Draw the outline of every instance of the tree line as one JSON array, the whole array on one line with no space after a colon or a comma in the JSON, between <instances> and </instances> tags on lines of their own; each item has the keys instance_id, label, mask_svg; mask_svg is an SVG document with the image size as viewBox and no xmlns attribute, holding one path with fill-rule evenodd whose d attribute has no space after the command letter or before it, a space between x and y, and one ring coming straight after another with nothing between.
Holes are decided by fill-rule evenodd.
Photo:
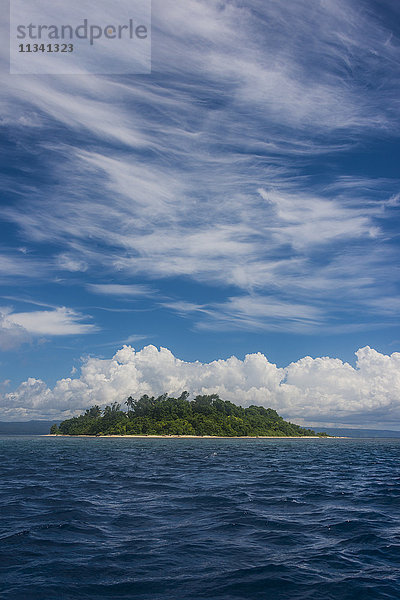
<instances>
[{"instance_id":1,"label":"tree line","mask_svg":"<svg viewBox=\"0 0 400 600\"><path fill-rule=\"evenodd\" d=\"M191 435L202 436L206 435L227 437L242 436L305 436L324 435L286 421L273 409L256 406L245 408L221 399L217 394L196 396L193 400L189 400L189 393L185 391L178 398L170 397L166 394L157 397L144 395L137 400L130 396L125 402L126 410L122 410L121 405L116 402L102 409L96 405L86 410L84 414L64 421L58 426L52 425L50 432L54 434L73 435L91 435L95 436L108 435Z\"/></svg>"}]
</instances>

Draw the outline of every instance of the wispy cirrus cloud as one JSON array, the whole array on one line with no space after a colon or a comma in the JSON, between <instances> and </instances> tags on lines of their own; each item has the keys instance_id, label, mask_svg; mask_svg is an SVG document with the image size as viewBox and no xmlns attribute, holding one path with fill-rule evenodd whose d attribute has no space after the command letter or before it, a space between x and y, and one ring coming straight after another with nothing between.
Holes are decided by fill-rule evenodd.
<instances>
[{"instance_id":1,"label":"wispy cirrus cloud","mask_svg":"<svg viewBox=\"0 0 400 600\"><path fill-rule=\"evenodd\" d=\"M13 215L27 236L45 239L49 232L54 241L69 245L79 258L77 265L99 266L127 282L143 276L152 280L188 276L201 283L232 286L251 294L265 295L263 302L267 305L281 303L283 315L288 306L298 307L297 320L313 329L311 320L304 316L311 312L318 313L317 323L328 320L330 311L338 306L330 306L333 290L341 290L342 301L358 302L354 290L367 296L382 295L381 281L392 276L391 266L395 251L383 245L386 235L383 221L382 205L373 193L364 192L354 197L348 178L342 188L337 180L335 189L306 191L303 183L282 180L279 174L270 172L270 189L260 188L236 196L225 196L222 204L198 198L198 190L171 183L172 188L147 187L147 181L130 169L127 161L115 161L85 152L89 167L88 174L100 174L99 183L107 188L114 200L110 206L109 195L101 201L69 199L69 218L66 224L62 211L38 209L27 221L25 214L14 211ZM116 297L138 297L151 294L149 286L128 283L100 284L87 285L90 291ZM275 329L278 323L266 312L256 320L247 318L244 311L231 311L227 299L223 321L227 325L250 327L264 321L264 328ZM294 327L295 315L286 321L289 330ZM324 306L315 307L316 298L324 300ZM285 319L281 318L278 327L285 328ZM74 262L68 268L77 269ZM98 242L95 250L92 241ZM75 193L80 193L79 183Z\"/></svg>"},{"instance_id":2,"label":"wispy cirrus cloud","mask_svg":"<svg viewBox=\"0 0 400 600\"><path fill-rule=\"evenodd\" d=\"M3 214L34 244L52 244L51 264L68 273L114 274L121 298L139 275L154 280L181 277L218 287L234 286L238 291L235 297L230 290L221 306L209 308L228 324L292 327L301 321L303 327L328 321L337 308L332 292L340 289L342 301L360 308L354 290L378 303L388 288L388 264L396 262L397 248L383 246L392 236L387 225L391 216L381 208L393 209L399 181L342 175L325 166L323 179L315 177L313 165L325 154L332 159L377 133L391 135L399 131L398 106L399 85L398 76L399 45L387 22L379 21L359 3L346 0L271 2L252 1L248 5L210 0L190 0L182 4L170 1L154 2L153 75L148 77L19 78L5 88L4 113L7 127L32 113L32 126L44 132L39 153L54 177L36 189L34 184L14 190L21 198ZM64 143L51 141L55 129ZM203 310L198 318L208 319Z\"/></svg>"},{"instance_id":3,"label":"wispy cirrus cloud","mask_svg":"<svg viewBox=\"0 0 400 600\"><path fill-rule=\"evenodd\" d=\"M42 277L48 274L48 265L46 261L36 259L25 255L17 257L13 251L7 253L7 249L0 254L0 278L4 280L17 277L26 278L35 278Z\"/></svg>"},{"instance_id":4,"label":"wispy cirrus cloud","mask_svg":"<svg viewBox=\"0 0 400 600\"><path fill-rule=\"evenodd\" d=\"M262 331L280 331L313 333L313 331L320 330L327 317L323 308L288 300L277 299L273 296L251 295L243 295L229 298L224 302L199 305L190 302L180 301L172 301L163 303L164 306L176 312L182 316L189 316L194 320L196 328L204 330L222 331L231 330Z\"/></svg>"}]
</instances>

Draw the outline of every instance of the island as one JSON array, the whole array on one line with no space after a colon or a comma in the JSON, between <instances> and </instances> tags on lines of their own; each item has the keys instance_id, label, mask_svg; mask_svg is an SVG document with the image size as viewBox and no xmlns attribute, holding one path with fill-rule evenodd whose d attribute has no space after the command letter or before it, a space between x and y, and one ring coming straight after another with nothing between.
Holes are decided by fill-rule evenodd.
<instances>
[{"instance_id":1,"label":"island","mask_svg":"<svg viewBox=\"0 0 400 600\"><path fill-rule=\"evenodd\" d=\"M54 424L49 432L54 435L83 436L163 436L262 437L329 437L324 433L316 433L311 430L286 421L273 409L253 405L247 408L223 400L216 394L196 396L193 400L189 400L189 393L185 391L178 398L170 397L166 394L156 397L145 395L136 400L130 396L126 401L127 410L122 410L120 404L115 402L103 409L96 405L89 408L82 415L65 420L59 426Z\"/></svg>"}]
</instances>

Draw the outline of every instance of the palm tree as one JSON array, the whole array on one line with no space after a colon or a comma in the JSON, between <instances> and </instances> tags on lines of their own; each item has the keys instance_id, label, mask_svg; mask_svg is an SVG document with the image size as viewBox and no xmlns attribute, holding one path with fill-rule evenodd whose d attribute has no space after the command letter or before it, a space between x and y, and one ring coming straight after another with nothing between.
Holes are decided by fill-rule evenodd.
<instances>
[{"instance_id":1,"label":"palm tree","mask_svg":"<svg viewBox=\"0 0 400 600\"><path fill-rule=\"evenodd\" d=\"M136 405L136 401L131 395L125 402L128 408L128 417L130 418L133 416L135 407Z\"/></svg>"},{"instance_id":2,"label":"palm tree","mask_svg":"<svg viewBox=\"0 0 400 600\"><path fill-rule=\"evenodd\" d=\"M89 409L86 410L85 415L86 416L93 418L97 418L101 416L101 409L97 404Z\"/></svg>"}]
</instances>

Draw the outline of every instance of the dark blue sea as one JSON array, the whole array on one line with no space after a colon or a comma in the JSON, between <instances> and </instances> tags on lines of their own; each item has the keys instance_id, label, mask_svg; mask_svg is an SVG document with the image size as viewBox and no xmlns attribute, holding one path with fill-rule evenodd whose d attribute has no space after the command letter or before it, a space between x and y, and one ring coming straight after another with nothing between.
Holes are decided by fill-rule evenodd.
<instances>
[{"instance_id":1,"label":"dark blue sea","mask_svg":"<svg viewBox=\"0 0 400 600\"><path fill-rule=\"evenodd\" d=\"M0 437L1 508L0 551L1 600L97 600L101 599L186 600L206 599L215 600L377 600L400 599L400 439L379 440L143 439Z\"/></svg>"}]
</instances>

